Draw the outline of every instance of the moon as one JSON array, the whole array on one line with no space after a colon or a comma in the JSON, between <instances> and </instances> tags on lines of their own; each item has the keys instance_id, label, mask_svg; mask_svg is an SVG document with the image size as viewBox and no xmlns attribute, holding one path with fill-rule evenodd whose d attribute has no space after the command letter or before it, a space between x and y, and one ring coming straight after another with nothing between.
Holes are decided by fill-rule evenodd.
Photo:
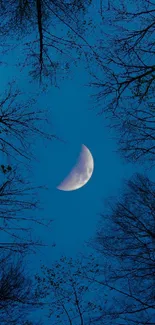
<instances>
[{"instance_id":1,"label":"moon","mask_svg":"<svg viewBox=\"0 0 155 325\"><path fill-rule=\"evenodd\" d=\"M83 143L82 148L80 155L76 164L68 175L57 187L57 189L64 191L71 191L76 190L82 187L88 182L92 175L94 168L94 161L91 153L87 147L86 147Z\"/></svg>"}]
</instances>

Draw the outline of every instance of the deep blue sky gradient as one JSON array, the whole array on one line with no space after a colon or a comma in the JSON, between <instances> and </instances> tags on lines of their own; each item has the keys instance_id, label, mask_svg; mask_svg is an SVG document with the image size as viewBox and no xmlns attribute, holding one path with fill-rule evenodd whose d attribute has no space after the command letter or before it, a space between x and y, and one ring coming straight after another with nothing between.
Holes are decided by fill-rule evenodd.
<instances>
[{"instance_id":1,"label":"deep blue sky gradient","mask_svg":"<svg viewBox=\"0 0 155 325\"><path fill-rule=\"evenodd\" d=\"M30 82L27 68L21 72L18 67L13 66L18 58L22 61L24 57L24 53L22 53L22 47L19 46L15 51L8 54L6 58L7 64L1 67L1 74L4 77L0 79L1 94L7 86L7 81L16 80L17 86L25 92L25 99L29 93L38 93L38 109L48 108L50 112L50 118L52 122L51 132L56 134L66 142L55 141L48 142L46 146L39 139L34 154L37 160L32 162L30 176L26 170L24 176L29 179L37 185L46 185L49 190L42 192L41 201L44 210L37 213L45 217L52 218L53 222L50 229L35 225L35 234L41 238L48 246L39 250L36 255L31 258L31 268L35 271L39 270L40 260L50 266L53 260L58 258L63 254L75 257L78 252L84 251L88 252L90 249L85 246L85 242L95 235L96 228L99 220L99 212L104 211L104 200L112 196L119 196L125 179L129 179L134 172L143 170L143 166L134 165L125 163L116 152L117 148L116 140L112 139L115 135L115 131L106 127L106 123L103 116L96 116L96 111L92 110L93 104L90 97L91 89L85 86L89 81L89 77L87 72L84 68L83 61L79 64L78 68L73 68L72 73L72 78L60 83L60 88L55 88L51 85L48 86L48 91L42 93L36 83ZM92 153L94 160L94 172L91 179L83 188L70 192L59 191L56 187L69 172L74 165L77 159L81 149L81 144L85 144ZM51 247L54 242L57 247Z\"/></svg>"},{"instance_id":2,"label":"deep blue sky gradient","mask_svg":"<svg viewBox=\"0 0 155 325\"><path fill-rule=\"evenodd\" d=\"M79 64L78 68L73 68L72 74L72 78L61 84L60 88L55 88L49 84L48 92L42 92L35 82L29 82L28 69L24 69L21 73L18 68L14 66L17 57L23 59L23 55L20 47L7 55L7 66L1 68L4 77L1 81L1 92L7 87L7 81L15 80L18 87L25 92L25 98L31 94L38 94L38 109L43 109L47 107L50 112L50 118L52 122L51 133L53 132L65 141L65 143L55 140L52 142L48 142L46 146L39 139L34 154L37 161L32 162L31 169L31 181L39 185L45 184L49 190L42 193L42 198L43 211L39 212L46 217L54 219L51 228L53 230L48 233L47 229L36 226L36 234L48 243L50 247L45 249L43 255L47 255L48 260L59 257L61 254L74 255L82 249L84 242L94 235L99 217L98 213L104 209L103 200L111 196L116 196L121 189L124 179L130 177L139 167L124 163L119 154L115 152L118 148L114 139L115 132L106 127L106 123L103 116L96 116L96 111L92 110L93 104L90 97L91 89L85 86L89 82L89 77L82 62ZM80 152L82 143L86 145L92 153L94 160L94 172L91 179L83 188L70 192L59 191L56 187L68 173L74 165ZM53 242L57 244L55 248L50 248ZM30 177L26 173L24 177ZM36 259L41 259L37 255Z\"/></svg>"}]
</instances>

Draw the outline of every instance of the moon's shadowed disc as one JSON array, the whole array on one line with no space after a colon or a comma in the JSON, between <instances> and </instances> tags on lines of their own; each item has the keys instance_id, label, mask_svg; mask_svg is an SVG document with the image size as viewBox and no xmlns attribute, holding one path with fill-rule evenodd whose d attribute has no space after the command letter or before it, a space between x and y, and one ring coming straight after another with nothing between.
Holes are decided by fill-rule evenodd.
<instances>
[{"instance_id":1,"label":"moon's shadowed disc","mask_svg":"<svg viewBox=\"0 0 155 325\"><path fill-rule=\"evenodd\" d=\"M78 160L76 164L71 171L68 176L64 179L62 183L56 187L60 190L67 191L72 191L78 189L83 186L88 182L92 175L94 167L94 163L92 155L89 150L85 145L82 145L82 149Z\"/></svg>"}]
</instances>

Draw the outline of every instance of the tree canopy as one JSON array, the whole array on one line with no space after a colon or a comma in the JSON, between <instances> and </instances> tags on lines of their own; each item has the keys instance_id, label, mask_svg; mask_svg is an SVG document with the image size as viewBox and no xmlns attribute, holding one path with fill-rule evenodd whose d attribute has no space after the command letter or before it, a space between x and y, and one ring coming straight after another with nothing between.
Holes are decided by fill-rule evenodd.
<instances>
[{"instance_id":1,"label":"tree canopy","mask_svg":"<svg viewBox=\"0 0 155 325\"><path fill-rule=\"evenodd\" d=\"M149 162L150 167L154 166L155 148L155 130L154 126L155 120L155 107L154 102L155 80L155 60L154 62L155 46L154 40L155 32L155 4L148 0L143 1L140 0L136 1L117 1L109 2L108 8L103 4L102 12L106 12L100 34L104 34L104 38L99 37L97 49L98 55L89 66L91 80L90 85L96 89L95 94L95 101L100 107L100 112L106 116L110 117L110 127L114 127L118 133L118 140L120 151L127 161L134 162ZM107 25L109 29L109 33L105 31Z\"/></svg>"}]
</instances>

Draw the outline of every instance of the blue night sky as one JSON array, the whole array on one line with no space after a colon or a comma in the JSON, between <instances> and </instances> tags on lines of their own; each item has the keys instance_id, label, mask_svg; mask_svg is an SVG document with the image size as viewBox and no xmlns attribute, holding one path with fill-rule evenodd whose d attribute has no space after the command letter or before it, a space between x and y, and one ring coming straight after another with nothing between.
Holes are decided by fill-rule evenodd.
<instances>
[{"instance_id":1,"label":"blue night sky","mask_svg":"<svg viewBox=\"0 0 155 325\"><path fill-rule=\"evenodd\" d=\"M37 108L40 109L48 108L51 125L50 132L60 137L63 141L55 140L45 143L38 139L33 153L36 159L32 161L30 173L25 170L24 178L27 178L36 185L46 185L47 190L41 192L41 204L43 209L36 213L48 219L54 219L49 228L36 225L34 230L36 238L39 238L48 246L38 249L36 254L27 258L31 260L31 268L35 271L39 269L40 262L50 266L52 261L58 259L61 255L74 256L82 251L89 252L89 248L85 245L95 234L98 223L100 219L99 213L103 211L104 207L104 201L110 197L118 197L124 183L124 179L129 179L135 172L143 170L143 166L135 165L124 162L117 151L118 149L115 137L115 130L110 130L107 126L109 121L105 121L104 116L97 116L97 111L94 106L91 96L93 90L87 86L89 80L89 76L82 61L78 65L78 67L72 67L72 72L70 77L59 83L59 89L49 84L45 92L36 82L30 81L29 72L27 67L21 71L16 65L17 59L23 61L24 55L22 51L22 46L19 45L16 49L7 55L5 60L7 63L1 66L1 74L4 77L0 79L1 93L6 89L8 81L15 80L18 88L24 92L23 99L30 95L37 96ZM92 176L88 183L83 187L75 191L68 192L57 190L57 186L71 170L75 164L80 153L82 144L86 145L91 152L94 159L94 171ZM94 41L90 37L89 41Z\"/></svg>"},{"instance_id":2,"label":"blue night sky","mask_svg":"<svg viewBox=\"0 0 155 325\"><path fill-rule=\"evenodd\" d=\"M45 217L54 219L50 232L45 228L37 226L36 234L49 245L56 244L54 248L49 247L40 250L47 256L47 260L58 258L61 254L72 255L83 250L84 242L90 239L94 235L99 217L98 213L102 211L104 206L103 200L111 196L116 196L121 188L124 178L129 178L136 169L133 165L124 163L116 152L117 148L116 141L111 138L115 136L114 131L108 129L103 117L96 116L96 110L91 110L92 106L90 95L90 89L84 85L89 79L82 65L74 71L74 77L70 80L65 81L60 88L49 87L48 93L41 94L38 100L38 107L42 109L44 104L50 109L53 128L52 132L56 134L66 142L54 140L47 143L45 147L41 141L36 145L35 154L37 161L32 163L31 176L31 181L39 185L46 185L48 190L42 193L41 197L43 209L41 212ZM75 191L67 192L58 190L56 187L64 178L75 164L81 149L81 144L85 144L92 153L94 160L94 171L92 176L88 183L83 187ZM32 85L28 82L23 73L21 77L24 90L32 92ZM35 259L39 260L41 258L37 255Z\"/></svg>"},{"instance_id":3,"label":"blue night sky","mask_svg":"<svg viewBox=\"0 0 155 325\"><path fill-rule=\"evenodd\" d=\"M46 185L48 190L42 193L41 200L43 211L39 212L46 218L53 219L50 232L47 228L36 226L35 232L48 246L40 251L41 257L50 263L50 259L56 259L62 254L75 256L76 253L84 249L83 244L87 241L94 235L99 218L99 212L103 211L104 205L103 201L111 196L117 196L122 186L124 179L130 178L133 173L141 168L123 162L118 153L116 153L117 147L116 140L112 138L115 136L115 132L107 127L103 116L97 116L97 111L93 109L93 104L91 98L92 89L86 86L89 81L89 76L82 61L79 63L78 68L73 67L71 77L60 83L59 89L49 84L46 92L39 88L36 82L30 81L28 74L28 67L20 72L19 68L15 66L17 59L23 61L23 53L20 45L15 50L7 55L7 65L1 66L1 72L4 76L1 82L1 91L5 89L8 81L15 80L18 88L24 92L23 99L32 94L38 97L37 104L38 109L48 108L52 126L50 132L55 134L66 142L54 140L45 144L38 140L34 153L36 160L32 162L31 169L31 176L30 180L36 184ZM82 143L86 145L92 153L94 160L94 171L92 176L88 183L83 187L75 191L69 192L60 191L56 187L67 175L76 162L80 152ZM35 263L39 263L40 255L35 255ZM50 248L54 242L57 246Z\"/></svg>"}]
</instances>

